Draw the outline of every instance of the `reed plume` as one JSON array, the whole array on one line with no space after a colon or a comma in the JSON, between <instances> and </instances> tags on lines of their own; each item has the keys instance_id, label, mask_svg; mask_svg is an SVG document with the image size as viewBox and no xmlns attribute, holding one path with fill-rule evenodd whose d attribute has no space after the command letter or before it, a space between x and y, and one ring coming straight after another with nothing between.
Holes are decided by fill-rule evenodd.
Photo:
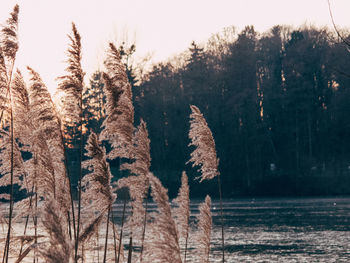
<instances>
[{"instance_id":1,"label":"reed plume","mask_svg":"<svg viewBox=\"0 0 350 263\"><path fill-rule=\"evenodd\" d=\"M10 88L11 84L12 73L15 61L16 53L18 49L18 40L17 36L18 24L18 20L19 6L15 4L13 11L10 15L10 18L6 22L1 31L0 40L1 47L5 58L6 71L7 75L6 93L6 97L8 96L9 105L10 133L9 132L10 138L9 142L10 144L10 196L10 201L8 229L5 246L3 260L7 263L9 255L12 222L13 206L13 197L14 187L13 183L14 175L14 149L15 145L14 138L13 115L12 108L11 96L11 92ZM1 111L1 118L0 122L2 121L3 113Z\"/></svg>"},{"instance_id":2,"label":"reed plume","mask_svg":"<svg viewBox=\"0 0 350 263\"><path fill-rule=\"evenodd\" d=\"M9 210L8 227L3 257L3 262L8 262L12 234L13 210L14 202L13 198L14 190L14 184L21 185L23 184L22 177L25 172L24 169L23 161L20 150L17 144L13 138L13 129L10 128L10 132L2 129L0 131L0 173L2 176L0 179L0 186L10 186L10 193L9 198L10 206Z\"/></svg>"},{"instance_id":3,"label":"reed plume","mask_svg":"<svg viewBox=\"0 0 350 263\"><path fill-rule=\"evenodd\" d=\"M78 211L75 238L76 236L75 251L75 262L77 262L79 241L81 204L81 183L82 175L83 141L83 130L82 132L83 115L82 94L84 85L83 83L85 74L81 66L81 37L74 23L72 23L72 34L68 36L70 43L68 50L68 58L67 62L68 66L66 68L67 75L58 78L59 82L58 91L64 92L63 101L63 111L66 123L72 125L78 125L77 129L79 130L80 138L79 178L78 185Z\"/></svg>"},{"instance_id":4,"label":"reed plume","mask_svg":"<svg viewBox=\"0 0 350 263\"><path fill-rule=\"evenodd\" d=\"M29 98L28 91L22 76L21 72L17 69L11 84L12 102L14 122L14 128L16 132L15 136L17 137L23 146L28 146L31 142L31 131L32 127L31 118L27 115L30 113ZM29 150L28 148L23 150Z\"/></svg>"},{"instance_id":5,"label":"reed plume","mask_svg":"<svg viewBox=\"0 0 350 263\"><path fill-rule=\"evenodd\" d=\"M17 3L14 8L6 22L6 26L3 27L1 31L1 44L4 54L10 62L14 60L19 47L17 35L18 29L18 22L19 6Z\"/></svg>"},{"instance_id":6,"label":"reed plume","mask_svg":"<svg viewBox=\"0 0 350 263\"><path fill-rule=\"evenodd\" d=\"M100 135L100 139L109 141L112 147L111 151L107 154L109 159L114 159L118 157L126 158L130 158L130 146L132 143L132 137L134 129L133 123L134 121L134 108L132 102L132 93L131 86L128 80L125 69L125 65L122 63L120 55L116 47L110 42L106 62L105 60L105 65L107 72L103 73L103 78L105 83L104 87L104 91L106 95L106 118L103 122L102 127L103 129Z\"/></svg>"},{"instance_id":7,"label":"reed plume","mask_svg":"<svg viewBox=\"0 0 350 263\"><path fill-rule=\"evenodd\" d=\"M121 164L121 169L127 169L136 176L131 176L119 179L117 183L119 188L128 187L131 199L132 213L127 225L131 230L133 236L133 240L141 240L141 246L140 261L142 261L143 248L147 217L147 199L146 200L146 209L144 206L144 199L147 198L149 186L149 180L147 176L151 165L150 148L150 142L146 123L142 119L133 136L130 154L132 162Z\"/></svg>"},{"instance_id":8,"label":"reed plume","mask_svg":"<svg viewBox=\"0 0 350 263\"><path fill-rule=\"evenodd\" d=\"M30 184L28 178L27 166L29 162L23 162L21 154L21 151L31 152L30 130L32 131L31 121L28 117L29 109L30 111L28 93L23 79L21 74L18 69L14 75L13 81L10 83L11 95L11 105L10 112L13 120L11 124L16 133L12 131L8 143L8 149L9 155L1 158L10 165L9 169L8 178L4 177L2 178L12 188L14 183L15 184L19 185L21 190L25 190L30 196L10 206L17 208L19 212L12 218L11 214L11 222L23 216L29 217L30 211L34 217L32 201L33 184ZM14 177L11 184L11 165L12 167L12 173ZM19 175L17 175L19 166L21 171ZM5 249L8 255L7 247ZM11 138L12 134L13 141Z\"/></svg>"},{"instance_id":9,"label":"reed plume","mask_svg":"<svg viewBox=\"0 0 350 263\"><path fill-rule=\"evenodd\" d=\"M60 205L54 199L50 199L45 206L43 224L45 228L49 235L49 240L50 246L46 249L41 249L41 253L45 259L45 262L52 263L67 263L71 262L72 256L72 249L73 247L71 242L69 236L67 229L67 223L65 215L62 212Z\"/></svg>"},{"instance_id":10,"label":"reed plume","mask_svg":"<svg viewBox=\"0 0 350 263\"><path fill-rule=\"evenodd\" d=\"M83 162L83 166L90 171L82 180L82 186L84 189L83 193L86 198L84 198L88 205L90 202L90 207L95 210L100 211L106 211L114 202L116 198L116 194L114 194L111 185L111 180L112 176L110 170L109 164L106 160L106 156L105 149L100 146L100 143L96 134L92 132L89 137L87 144L85 148L87 152L86 155L89 159Z\"/></svg>"},{"instance_id":11,"label":"reed plume","mask_svg":"<svg viewBox=\"0 0 350 263\"><path fill-rule=\"evenodd\" d=\"M70 183L67 166L65 165L66 159L63 138L61 129L60 120L55 107L52 101L51 96L46 86L43 82L39 74L31 68L27 67L30 76L28 89L30 106L30 118L34 124L36 124L32 130L32 142L37 142L35 152L40 153L44 167L51 175L50 177L54 183L50 192L56 199L60 205L61 208L66 212L70 210L69 205L71 201ZM46 192L48 188L41 188Z\"/></svg>"},{"instance_id":12,"label":"reed plume","mask_svg":"<svg viewBox=\"0 0 350 263\"><path fill-rule=\"evenodd\" d=\"M149 172L151 163L150 150L150 142L146 123L141 119L140 123L136 130L135 134L134 134L132 139L132 143L129 148L131 148L130 154L129 156L132 161L133 162L121 164L121 169L125 169L129 170L133 174L146 176Z\"/></svg>"},{"instance_id":13,"label":"reed plume","mask_svg":"<svg viewBox=\"0 0 350 263\"><path fill-rule=\"evenodd\" d=\"M40 191L40 197L45 197L45 195L49 195L55 193L55 183L54 168L52 164L51 156L49 153L49 148L46 142L45 137L41 129L43 126L36 125L32 124L35 117L32 113L32 109L30 106L29 94L20 71L16 70L11 87L14 122L14 127L16 131L15 138L20 142L21 146L20 150L30 152L33 156L23 164L25 164L26 171L24 179L26 187L21 186L29 192L32 185L36 185L36 192Z\"/></svg>"},{"instance_id":14,"label":"reed plume","mask_svg":"<svg viewBox=\"0 0 350 263\"><path fill-rule=\"evenodd\" d=\"M138 231L143 225L143 219L145 215L145 209L143 205L143 202L146 197L147 192L149 187L149 181L146 175L141 175L139 176L130 176L119 179L117 183L117 187L120 188L126 187L129 189L129 193L131 200L132 214L126 225L130 229L133 234L137 235L143 231Z\"/></svg>"},{"instance_id":15,"label":"reed plume","mask_svg":"<svg viewBox=\"0 0 350 263\"><path fill-rule=\"evenodd\" d=\"M13 172L13 184L16 184L20 186L23 184L22 178L25 172L24 163L18 144L14 142L13 153L13 164L11 164L11 137L9 132L4 130L0 130L0 173L2 176L0 179L0 186L7 186L11 185L11 169ZM10 198L10 195L4 195L3 198Z\"/></svg>"},{"instance_id":16,"label":"reed plume","mask_svg":"<svg viewBox=\"0 0 350 263\"><path fill-rule=\"evenodd\" d=\"M110 42L105 64L106 72L103 73L104 87L104 91L106 95L106 104L105 109L106 113L106 117L102 124L102 131L99 139L108 141L111 145L111 150L108 154L108 159L125 158L132 159L131 155L133 147L132 143L134 127L134 108L132 102L132 93L131 86L128 80L125 67L121 60L120 54L115 46ZM122 235L122 229L121 231L121 237Z\"/></svg>"},{"instance_id":17,"label":"reed plume","mask_svg":"<svg viewBox=\"0 0 350 263\"><path fill-rule=\"evenodd\" d=\"M12 75L14 65L17 51L19 47L17 34L18 32L18 22L19 6L15 5L12 12L11 11L10 16L1 30L0 41L0 89L1 93L0 98L0 123L3 122L4 113L10 115L10 111L8 102L10 101L10 86Z\"/></svg>"},{"instance_id":18,"label":"reed plume","mask_svg":"<svg viewBox=\"0 0 350 263\"><path fill-rule=\"evenodd\" d=\"M25 173L25 167L23 159L22 160L21 150L30 150L26 147L29 142L28 136L29 134L28 128L30 128L27 113L28 115L29 107L28 94L26 90L24 82L20 72L18 70L11 85L11 91L12 95L11 106L13 113L14 120L13 123L14 128L17 128L18 132L17 134L13 134L13 136L18 138L20 143L25 146L20 147L16 141L13 142L13 149L11 149L11 135L8 131L8 127L3 127L6 129L1 129L0 134L0 174L4 175L0 179L0 186L5 186L10 185L11 178L11 169L13 170L13 183L25 188L23 177ZM13 167L11 168L11 154L13 157ZM30 191L29 187L27 190Z\"/></svg>"},{"instance_id":19,"label":"reed plume","mask_svg":"<svg viewBox=\"0 0 350 263\"><path fill-rule=\"evenodd\" d=\"M189 233L189 224L190 210L189 187L188 182L188 178L185 172L183 171L181 179L181 187L180 187L178 195L173 201L177 206L177 207L173 209L174 218L177 228L179 236L179 240L181 237L185 242L184 262L186 262L187 250L188 239Z\"/></svg>"},{"instance_id":20,"label":"reed plume","mask_svg":"<svg viewBox=\"0 0 350 263\"><path fill-rule=\"evenodd\" d=\"M82 102L83 82L85 73L82 69L81 64L81 37L74 23L72 23L72 34L67 36L70 41L70 45L67 53L68 57L66 70L67 74L58 78L59 81L58 90L64 93L64 105L63 109L65 117L75 123L81 123L82 107Z\"/></svg>"},{"instance_id":21,"label":"reed plume","mask_svg":"<svg viewBox=\"0 0 350 263\"><path fill-rule=\"evenodd\" d=\"M132 215L128 225L132 230L138 229L143 223L143 219L145 215L145 210L143 206L143 202L148 192L149 186L149 181L147 175L149 171L151 163L150 150L150 141L148 137L148 133L146 123L141 119L140 125L138 127L133 137L130 154L131 159L131 163L125 163L121 165L121 169L128 169L132 174L137 175L122 178L117 181L118 188L127 187L129 191L131 199L132 211Z\"/></svg>"},{"instance_id":22,"label":"reed plume","mask_svg":"<svg viewBox=\"0 0 350 263\"><path fill-rule=\"evenodd\" d=\"M201 172L201 176L197 177L200 181L213 179L215 177L219 174L218 170L218 166L219 160L217 159L216 152L215 142L213 138L212 134L205 119L203 115L197 107L193 105L190 106L192 112L190 118L190 128L189 137L191 140L190 146L194 146L195 148L191 155L191 159L187 162L193 162L192 166L199 166L198 172Z\"/></svg>"},{"instance_id":23,"label":"reed plume","mask_svg":"<svg viewBox=\"0 0 350 263\"><path fill-rule=\"evenodd\" d=\"M224 244L224 229L223 214L222 195L220 175L218 168L219 160L216 155L216 151L215 142L213 138L212 133L203 115L197 107L193 105L190 106L192 112L190 115L190 126L189 137L191 140L190 146L194 146L195 148L191 155L191 159L187 162L192 162L192 167L199 166L198 172L201 172L201 176L200 176L195 179L200 179L200 183L204 180L210 180L217 176L219 193L220 203L220 211L222 242L222 262L225 263L224 249L225 245Z\"/></svg>"},{"instance_id":24,"label":"reed plume","mask_svg":"<svg viewBox=\"0 0 350 263\"><path fill-rule=\"evenodd\" d=\"M89 137L85 148L87 152L86 156L90 158L83 163L84 167L90 171L82 180L82 186L84 189L83 195L86 209L94 211L98 211L100 215L92 222L95 226L99 225L101 221L99 217L107 212L107 220L106 241L108 236L109 216L114 202L116 198L116 194L113 193L111 182L112 175L111 174L109 165L106 160L106 156L105 149L100 146L97 135L92 132ZM105 245L104 262L106 261L107 243ZM91 235L96 229L89 226L91 230ZM84 231L85 235L89 231Z\"/></svg>"},{"instance_id":25,"label":"reed plume","mask_svg":"<svg viewBox=\"0 0 350 263\"><path fill-rule=\"evenodd\" d=\"M210 245L212 225L211 204L211 198L207 195L204 203L200 204L199 209L199 215L197 216L198 222L198 230L197 234L195 238L197 246L195 250L196 250L195 253L198 257L198 262L204 263L208 263L209 261L210 249Z\"/></svg>"},{"instance_id":26,"label":"reed plume","mask_svg":"<svg viewBox=\"0 0 350 263\"><path fill-rule=\"evenodd\" d=\"M144 260L145 262L174 263L182 262L181 259L178 237L174 221L172 217L167 190L162 185L158 178L150 173L148 176L150 181L152 190L151 194L155 202L157 203L158 211L154 216L153 222L149 226L149 234L145 242Z\"/></svg>"},{"instance_id":27,"label":"reed plume","mask_svg":"<svg viewBox=\"0 0 350 263\"><path fill-rule=\"evenodd\" d=\"M5 62L5 58L1 46L0 48L0 129L4 124L4 118L3 120L4 113L8 115L9 106L8 103L8 91L7 82L8 84L7 70Z\"/></svg>"},{"instance_id":28,"label":"reed plume","mask_svg":"<svg viewBox=\"0 0 350 263\"><path fill-rule=\"evenodd\" d=\"M12 77L13 70L15 62L16 54L19 47L17 34L18 32L18 22L19 6L16 4L5 24L2 26L0 38L0 93L0 124L4 121L2 117L6 116L7 120L10 121L11 109L10 100L11 102L10 93L10 88Z\"/></svg>"},{"instance_id":29,"label":"reed plume","mask_svg":"<svg viewBox=\"0 0 350 263\"><path fill-rule=\"evenodd\" d=\"M11 89L12 95L14 118L14 126L17 131L16 136L23 146L20 149L31 152L32 158L25 162L26 173L24 175L25 187L21 186L29 192L32 191L34 195L34 212L32 212L35 230L35 244L37 243L37 220L39 212L38 209L38 199L48 200L56 199L59 204L64 214L68 211L69 198L67 194L66 186L64 184L66 180L64 168L62 171L62 153L59 146L58 127L57 122L53 117L53 112L41 96L45 95L37 92L44 85L37 80L33 86L33 73L32 75L29 93L19 71L17 71L15 75ZM32 197L30 193L28 198L22 201L17 205L17 209L25 204L29 204L26 209L21 208L18 216L28 209L33 207ZM35 245L35 253L37 249ZM41 111L44 107L44 112Z\"/></svg>"}]
</instances>

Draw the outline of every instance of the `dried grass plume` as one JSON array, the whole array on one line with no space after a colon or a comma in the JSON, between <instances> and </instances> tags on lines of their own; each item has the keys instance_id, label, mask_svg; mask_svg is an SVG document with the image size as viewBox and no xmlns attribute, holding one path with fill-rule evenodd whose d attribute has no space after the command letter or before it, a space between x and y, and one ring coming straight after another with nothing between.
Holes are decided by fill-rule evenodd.
<instances>
[{"instance_id":1,"label":"dried grass plume","mask_svg":"<svg viewBox=\"0 0 350 263\"><path fill-rule=\"evenodd\" d=\"M204 180L210 180L219 175L218 166L219 161L216 155L216 151L215 142L213 138L212 133L203 115L197 107L193 105L190 106L192 112L190 115L190 126L189 137L191 140L190 146L194 146L195 148L191 155L191 159L187 162L193 162L192 166L199 166L198 170L202 173L198 178L201 182Z\"/></svg>"}]
</instances>

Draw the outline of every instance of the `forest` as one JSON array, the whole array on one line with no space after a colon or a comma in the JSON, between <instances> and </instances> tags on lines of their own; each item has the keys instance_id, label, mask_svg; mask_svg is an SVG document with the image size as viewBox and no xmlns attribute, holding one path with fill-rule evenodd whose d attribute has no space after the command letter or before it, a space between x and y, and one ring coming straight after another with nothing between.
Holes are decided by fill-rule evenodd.
<instances>
[{"instance_id":1,"label":"forest","mask_svg":"<svg viewBox=\"0 0 350 263\"><path fill-rule=\"evenodd\" d=\"M349 108L350 92L349 53L348 47L331 29L303 26L299 28L278 25L263 33L256 32L253 26L248 26L238 33L234 27L227 28L211 37L205 44L192 43L188 49L165 62L159 63L142 75L138 74L142 69L129 64L136 45L119 47L133 90L133 100L135 107L135 116L141 116L147 122L151 142L152 170L163 182L173 197L180 183L181 172L185 170L192 179L198 175L188 162L191 150L188 139L190 104L197 105L207 119L216 143L225 197L242 196L298 196L321 195L344 195L350 193L350 127ZM96 71L85 91L86 106L85 111L87 128L99 133L103 117L104 102L102 74ZM194 180L190 180L191 196L198 197L209 191L213 196L217 195L216 184L212 182L201 184ZM74 131L70 131L72 157L79 141L74 139ZM124 176L118 172L119 162L112 162L116 178ZM344 40L348 35L347 31L343 30Z\"/></svg>"}]
</instances>

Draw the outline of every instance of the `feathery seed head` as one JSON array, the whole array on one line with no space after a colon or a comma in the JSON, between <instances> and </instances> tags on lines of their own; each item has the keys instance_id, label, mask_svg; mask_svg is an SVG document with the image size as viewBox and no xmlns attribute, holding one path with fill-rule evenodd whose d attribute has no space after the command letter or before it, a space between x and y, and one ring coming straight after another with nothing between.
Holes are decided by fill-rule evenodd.
<instances>
[{"instance_id":1,"label":"feathery seed head","mask_svg":"<svg viewBox=\"0 0 350 263\"><path fill-rule=\"evenodd\" d=\"M209 261L210 249L210 245L212 225L211 204L211 199L209 195L207 195L204 203L200 204L199 209L200 214L197 217L198 221L199 219L198 226L198 231L196 237L196 241L197 245L196 249L196 253L195 253L199 259L199 262L208 263Z\"/></svg>"},{"instance_id":2,"label":"feathery seed head","mask_svg":"<svg viewBox=\"0 0 350 263\"><path fill-rule=\"evenodd\" d=\"M64 105L63 109L66 117L74 122L79 122L81 114L81 96L83 89L84 84L83 81L85 73L82 69L81 64L81 37L74 23L72 23L72 34L68 36L71 42L67 52L68 54L67 66L66 69L67 75L58 78L60 81L59 85L58 90L64 92Z\"/></svg>"},{"instance_id":3,"label":"feathery seed head","mask_svg":"<svg viewBox=\"0 0 350 263\"><path fill-rule=\"evenodd\" d=\"M154 218L154 222L149 225L149 235L145 241L144 259L148 262L171 263L180 263L181 261L180 250L177 233L174 221L172 217L167 190L162 185L158 178L150 173L148 175L151 185L152 190L151 194L158 207L158 212Z\"/></svg>"},{"instance_id":4,"label":"feathery seed head","mask_svg":"<svg viewBox=\"0 0 350 263\"><path fill-rule=\"evenodd\" d=\"M91 171L90 173L85 176L82 180L82 184L85 189L83 194L86 195L87 199L93 202L93 205L96 210L105 210L114 203L116 196L113 192L111 185L111 180L112 176L110 170L109 164L107 163L106 158L105 149L100 146L96 133L91 133L88 139L86 148L87 152L86 156L90 157L90 159L83 162L83 166Z\"/></svg>"},{"instance_id":5,"label":"feathery seed head","mask_svg":"<svg viewBox=\"0 0 350 263\"><path fill-rule=\"evenodd\" d=\"M183 171L181 179L181 187L180 187L178 195L173 201L178 207L174 208L174 212L175 220L179 235L179 237L184 239L185 240L187 239L188 235L189 228L190 206L189 191L188 178L185 172L186 171Z\"/></svg>"},{"instance_id":6,"label":"feathery seed head","mask_svg":"<svg viewBox=\"0 0 350 263\"><path fill-rule=\"evenodd\" d=\"M1 46L3 50L4 54L9 61L13 61L17 52L19 46L18 43L17 33L18 29L18 22L19 6L17 3L14 8L6 22L6 25L2 28L1 33L2 31L1 38Z\"/></svg>"},{"instance_id":7,"label":"feathery seed head","mask_svg":"<svg viewBox=\"0 0 350 263\"><path fill-rule=\"evenodd\" d=\"M114 45L110 43L107 57L105 62L106 72L102 75L105 82L104 89L106 96L106 118L102 125L103 129L100 135L100 140L107 140L112 144L112 149L108 156L110 159L114 159L118 157L130 158L130 151L129 149L132 143L132 140L134 128L133 124L134 120L134 108L132 102L132 95L131 86L128 80L125 67L120 58L120 54Z\"/></svg>"},{"instance_id":8,"label":"feathery seed head","mask_svg":"<svg viewBox=\"0 0 350 263\"><path fill-rule=\"evenodd\" d=\"M201 176L197 177L200 181L212 179L219 174L218 167L219 160L216 155L216 151L215 142L213 138L212 134L204 117L200 111L196 106L192 105L190 107L192 111L190 118L190 126L189 137L191 140L190 146L194 146L195 150L191 154L191 159L187 162L193 162L192 166L199 166L198 172L199 171L201 172Z\"/></svg>"}]
</instances>

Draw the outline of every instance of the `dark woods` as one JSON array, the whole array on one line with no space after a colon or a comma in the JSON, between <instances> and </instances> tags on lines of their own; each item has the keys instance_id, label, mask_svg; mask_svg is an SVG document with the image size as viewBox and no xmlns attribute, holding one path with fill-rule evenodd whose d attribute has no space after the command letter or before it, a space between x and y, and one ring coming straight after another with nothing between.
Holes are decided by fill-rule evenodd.
<instances>
[{"instance_id":1,"label":"dark woods","mask_svg":"<svg viewBox=\"0 0 350 263\"><path fill-rule=\"evenodd\" d=\"M248 25L243 31L237 34L234 28L225 29L221 34L213 35L206 44L201 46L193 42L188 50L168 62L158 64L137 83L132 73L135 69L129 70L129 77L133 84L135 116L142 116L147 123L151 142L152 170L169 189L171 195L175 194L180 183L181 170L186 170L191 178L196 177L195 170L186 165L191 149L187 147L189 125L187 120L190 112L189 104L193 104L198 106L206 117L216 142L225 196L246 195L305 195L350 194L350 156L349 152L350 140L350 110L349 105L350 91L349 52L340 39L327 29L305 27L297 30L283 26L276 26L261 35ZM85 126L97 132L103 113L103 98L99 72L91 80L89 88L93 93L85 96L90 102L85 110L88 120ZM193 196L204 194L209 189L212 195L217 195L216 184L212 182L205 183L204 187L190 179ZM124 63L128 61L130 54L124 53ZM112 170L117 171L118 162L112 164Z\"/></svg>"}]
</instances>

